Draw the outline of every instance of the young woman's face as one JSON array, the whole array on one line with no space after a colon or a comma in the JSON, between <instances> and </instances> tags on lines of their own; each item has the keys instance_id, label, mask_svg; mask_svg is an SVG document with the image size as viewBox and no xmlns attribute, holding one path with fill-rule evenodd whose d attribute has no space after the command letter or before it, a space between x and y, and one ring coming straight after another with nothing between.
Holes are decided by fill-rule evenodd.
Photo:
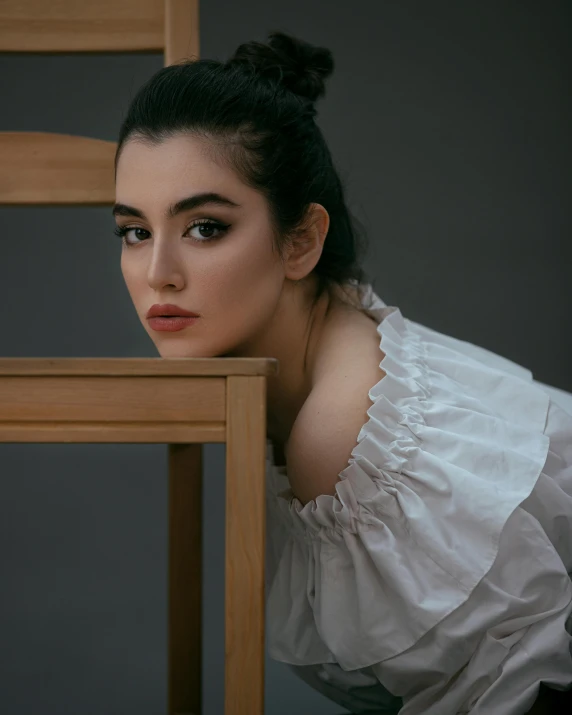
<instances>
[{"instance_id":1,"label":"young woman's face","mask_svg":"<svg viewBox=\"0 0 572 715\"><path fill-rule=\"evenodd\" d=\"M245 185L235 173L210 159L203 140L180 134L155 146L128 139L119 158L116 176L116 204L114 208L117 226L126 229L121 257L121 269L138 316L162 357L210 357L247 354L272 318L278 304L284 281L284 267L273 247L271 224L267 201L260 193ZM191 326L176 332L155 331L149 324L146 311L155 303L170 303L199 314L200 318ZM217 193L229 204L210 202L169 215L169 208L184 199Z\"/></svg>"}]
</instances>

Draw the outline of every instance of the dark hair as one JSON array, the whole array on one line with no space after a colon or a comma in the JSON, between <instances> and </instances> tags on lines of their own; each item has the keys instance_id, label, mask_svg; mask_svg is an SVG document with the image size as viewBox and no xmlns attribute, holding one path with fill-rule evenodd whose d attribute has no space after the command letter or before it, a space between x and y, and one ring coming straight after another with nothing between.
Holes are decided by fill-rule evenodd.
<instances>
[{"instance_id":1,"label":"dark hair","mask_svg":"<svg viewBox=\"0 0 572 715\"><path fill-rule=\"evenodd\" d=\"M346 207L344 190L323 135L315 121L315 101L325 94L324 82L334 69L332 53L327 48L317 47L280 32L272 32L268 44L253 41L241 45L226 63L208 59L187 60L162 68L139 90L131 102L120 130L115 160L116 167L124 143L132 136L154 144L180 133L190 133L209 139L218 157L237 172L245 183L265 195L269 204L275 234L274 245L282 259L284 247L303 227L309 205L314 202L323 205L330 217L330 225L320 258L313 270L319 276L315 300L332 286L355 282L361 297L361 286L367 279L358 261L366 246L365 233L356 231L357 223Z\"/></svg>"}]
</instances>

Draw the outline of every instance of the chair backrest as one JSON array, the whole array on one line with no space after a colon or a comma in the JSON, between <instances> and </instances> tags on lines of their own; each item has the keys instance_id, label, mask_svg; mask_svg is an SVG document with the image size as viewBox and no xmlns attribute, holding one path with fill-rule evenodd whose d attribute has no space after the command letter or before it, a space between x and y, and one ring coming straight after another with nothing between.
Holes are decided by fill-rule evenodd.
<instances>
[{"instance_id":1,"label":"chair backrest","mask_svg":"<svg viewBox=\"0 0 572 715\"><path fill-rule=\"evenodd\" d=\"M41 0L3 0L0 4L0 52L52 53L87 52L163 52L165 66L187 59L199 59L199 0L62 0L52 3ZM90 205L113 204L115 195L113 162L117 143L93 138L53 133L6 131L0 133L0 204L9 205L36 204L75 204Z\"/></svg>"}]
</instances>

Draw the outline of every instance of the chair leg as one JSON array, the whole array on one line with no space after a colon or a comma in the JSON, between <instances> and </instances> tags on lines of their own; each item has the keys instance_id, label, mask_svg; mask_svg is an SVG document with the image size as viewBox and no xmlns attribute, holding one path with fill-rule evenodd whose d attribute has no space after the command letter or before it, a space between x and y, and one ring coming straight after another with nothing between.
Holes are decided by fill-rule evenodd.
<instances>
[{"instance_id":1,"label":"chair leg","mask_svg":"<svg viewBox=\"0 0 572 715\"><path fill-rule=\"evenodd\" d=\"M201 687L202 675L201 660L202 638L201 598L202 582L202 443L190 444L169 444L169 550L168 683L168 715L200 715L202 698Z\"/></svg>"},{"instance_id":2,"label":"chair leg","mask_svg":"<svg viewBox=\"0 0 572 715\"><path fill-rule=\"evenodd\" d=\"M227 381L227 403L225 584L225 715L264 715L264 626L265 604L264 600L265 474L266 422L265 418L266 378L257 376L228 376Z\"/></svg>"}]
</instances>

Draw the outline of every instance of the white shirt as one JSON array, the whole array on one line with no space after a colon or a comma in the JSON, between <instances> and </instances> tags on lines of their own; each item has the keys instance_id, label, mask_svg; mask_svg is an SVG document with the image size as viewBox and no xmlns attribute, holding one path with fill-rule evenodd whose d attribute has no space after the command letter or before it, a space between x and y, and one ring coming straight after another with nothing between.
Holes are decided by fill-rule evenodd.
<instances>
[{"instance_id":1,"label":"white shirt","mask_svg":"<svg viewBox=\"0 0 572 715\"><path fill-rule=\"evenodd\" d=\"M270 440L267 444L267 636L270 657L289 664L307 682L352 712L409 715L522 715L533 705L541 680L560 689L572 688L572 406L572 394L556 403L557 392L534 380L531 371L486 349L436 331L403 317L398 307L388 306L368 287L363 304L378 323L382 379L368 392L372 403L347 466L339 475L335 496L322 495L304 505L292 494L284 467L275 466Z\"/></svg>"}]
</instances>

